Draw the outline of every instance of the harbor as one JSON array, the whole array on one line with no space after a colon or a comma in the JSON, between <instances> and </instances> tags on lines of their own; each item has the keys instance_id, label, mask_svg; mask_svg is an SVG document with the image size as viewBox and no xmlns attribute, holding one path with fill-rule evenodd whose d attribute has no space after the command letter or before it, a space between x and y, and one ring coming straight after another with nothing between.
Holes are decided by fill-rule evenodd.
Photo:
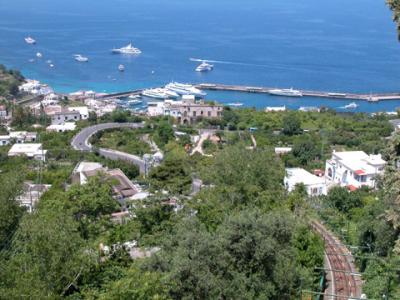
<instances>
[{"instance_id":1,"label":"harbor","mask_svg":"<svg viewBox=\"0 0 400 300\"><path fill-rule=\"evenodd\" d=\"M272 94L272 91L290 91L297 92L297 95L287 95L290 97L304 97L325 98L332 99L353 100L375 102L393 100L400 100L400 92L386 93L352 93L340 92L320 91L296 89L292 89L271 87L266 87L248 86L205 83L193 84L197 89L208 91L218 91L233 92L263 94ZM102 95L97 98L108 99L140 95L143 93L144 89L135 89L135 90L106 94ZM158 88L149 88L153 90Z\"/></svg>"},{"instance_id":2,"label":"harbor","mask_svg":"<svg viewBox=\"0 0 400 300\"><path fill-rule=\"evenodd\" d=\"M391 100L400 100L400 93L370 93L366 94L350 93L345 93L322 91L303 90L299 89L300 90L293 90L299 92L302 96L306 97L327 98L333 99L354 100L359 100L371 102L375 102ZM224 91L239 92L246 93L250 93L271 94L271 91L278 89L274 87L258 87L252 86L230 85L220 84L203 83L194 85L201 90ZM293 89L285 89L287 90L291 90Z\"/></svg>"}]
</instances>

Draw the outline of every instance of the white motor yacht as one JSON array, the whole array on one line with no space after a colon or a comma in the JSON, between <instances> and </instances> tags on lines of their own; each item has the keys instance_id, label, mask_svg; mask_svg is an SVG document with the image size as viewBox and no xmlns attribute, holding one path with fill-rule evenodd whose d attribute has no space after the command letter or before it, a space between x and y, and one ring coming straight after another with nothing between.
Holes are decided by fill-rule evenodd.
<instances>
[{"instance_id":1,"label":"white motor yacht","mask_svg":"<svg viewBox=\"0 0 400 300\"><path fill-rule=\"evenodd\" d=\"M142 97L139 95L131 95L127 98L132 99L139 99Z\"/></svg>"},{"instance_id":2,"label":"white motor yacht","mask_svg":"<svg viewBox=\"0 0 400 300\"><path fill-rule=\"evenodd\" d=\"M229 103L227 104L228 106L237 107L243 106L243 103L237 102L233 102L235 103Z\"/></svg>"},{"instance_id":3,"label":"white motor yacht","mask_svg":"<svg viewBox=\"0 0 400 300\"><path fill-rule=\"evenodd\" d=\"M214 69L214 65L210 64L205 61L203 61L195 70L198 72L205 72L212 71Z\"/></svg>"},{"instance_id":4,"label":"white motor yacht","mask_svg":"<svg viewBox=\"0 0 400 300\"><path fill-rule=\"evenodd\" d=\"M75 54L77 55L74 55L75 60L79 62L87 62L89 61L88 57L85 57L80 54Z\"/></svg>"},{"instance_id":5,"label":"white motor yacht","mask_svg":"<svg viewBox=\"0 0 400 300\"><path fill-rule=\"evenodd\" d=\"M125 66L121 64L118 66L118 70L121 72L124 72L125 70Z\"/></svg>"},{"instance_id":6,"label":"white motor yacht","mask_svg":"<svg viewBox=\"0 0 400 300\"><path fill-rule=\"evenodd\" d=\"M298 90L294 90L293 88L289 89L272 89L267 92L272 95L282 96L293 97L301 97L303 96L302 92Z\"/></svg>"},{"instance_id":7,"label":"white motor yacht","mask_svg":"<svg viewBox=\"0 0 400 300\"><path fill-rule=\"evenodd\" d=\"M30 37L27 37L24 39L27 44L32 44L30 45L36 44L36 40L29 36Z\"/></svg>"},{"instance_id":8,"label":"white motor yacht","mask_svg":"<svg viewBox=\"0 0 400 300\"><path fill-rule=\"evenodd\" d=\"M349 104L344 106L345 109L355 109L359 106L354 102L353 102Z\"/></svg>"},{"instance_id":9,"label":"white motor yacht","mask_svg":"<svg viewBox=\"0 0 400 300\"><path fill-rule=\"evenodd\" d=\"M197 97L202 97L206 96L206 93L203 92L192 85L188 84L184 84L175 82L174 82L167 84L165 87L169 90L175 92L180 95L193 95Z\"/></svg>"},{"instance_id":10,"label":"white motor yacht","mask_svg":"<svg viewBox=\"0 0 400 300\"><path fill-rule=\"evenodd\" d=\"M42 58L43 55L39 52L37 52L36 55L36 57L41 58Z\"/></svg>"},{"instance_id":11,"label":"white motor yacht","mask_svg":"<svg viewBox=\"0 0 400 300\"><path fill-rule=\"evenodd\" d=\"M119 48L115 48L111 50L113 52L111 53L120 54L126 54L137 55L142 53L143 52L139 49L135 47L130 43L127 46Z\"/></svg>"}]
</instances>

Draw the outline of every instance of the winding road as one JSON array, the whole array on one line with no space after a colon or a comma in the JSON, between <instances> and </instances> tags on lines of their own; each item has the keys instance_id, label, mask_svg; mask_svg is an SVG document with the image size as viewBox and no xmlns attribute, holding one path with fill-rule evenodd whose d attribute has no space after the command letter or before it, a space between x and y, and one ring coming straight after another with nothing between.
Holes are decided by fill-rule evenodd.
<instances>
[{"instance_id":1,"label":"winding road","mask_svg":"<svg viewBox=\"0 0 400 300\"><path fill-rule=\"evenodd\" d=\"M330 232L321 224L318 222L314 221L310 224L314 231L318 233L324 240L325 244L325 253L327 264L327 271L330 275L331 282L330 287L325 295L324 299L335 300L345 299L346 300L354 298L359 299L362 293L362 283L361 276L357 271L353 262L353 258L350 251Z\"/></svg>"},{"instance_id":2,"label":"winding road","mask_svg":"<svg viewBox=\"0 0 400 300\"><path fill-rule=\"evenodd\" d=\"M71 143L72 147L76 150L84 152L88 152L93 151L93 146L89 143L89 139L95 134L100 131L107 130L107 129L126 128L138 129L144 127L144 123L105 123L87 127L85 128L76 135L73 139ZM141 173L146 173L146 162L141 158L135 155L130 154L114 150L101 148L98 150L99 154L109 159L116 160L120 160L127 161L139 167Z\"/></svg>"}]
</instances>

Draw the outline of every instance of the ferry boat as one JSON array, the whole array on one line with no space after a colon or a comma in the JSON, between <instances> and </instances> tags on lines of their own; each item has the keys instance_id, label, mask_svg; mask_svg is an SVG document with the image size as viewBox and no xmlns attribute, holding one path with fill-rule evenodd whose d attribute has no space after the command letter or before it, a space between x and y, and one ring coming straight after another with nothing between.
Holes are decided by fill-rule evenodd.
<instances>
[{"instance_id":1,"label":"ferry boat","mask_svg":"<svg viewBox=\"0 0 400 300\"><path fill-rule=\"evenodd\" d=\"M272 95L282 96L291 97L301 97L303 96L302 92L298 90L294 90L293 88L289 89L272 89L267 92Z\"/></svg>"},{"instance_id":2,"label":"ferry boat","mask_svg":"<svg viewBox=\"0 0 400 300\"><path fill-rule=\"evenodd\" d=\"M142 93L142 95L150 98L161 99L166 99L168 98L168 94L167 94L165 89L159 88L155 88L157 89L152 89L144 90Z\"/></svg>"},{"instance_id":3,"label":"ferry boat","mask_svg":"<svg viewBox=\"0 0 400 300\"><path fill-rule=\"evenodd\" d=\"M205 61L203 61L195 70L198 72L208 72L213 70L214 69L214 65L210 64Z\"/></svg>"},{"instance_id":4,"label":"ferry boat","mask_svg":"<svg viewBox=\"0 0 400 300\"><path fill-rule=\"evenodd\" d=\"M30 45L36 44L36 40L29 36L24 39L27 44L32 44Z\"/></svg>"},{"instance_id":5,"label":"ferry boat","mask_svg":"<svg viewBox=\"0 0 400 300\"><path fill-rule=\"evenodd\" d=\"M165 92L168 96L168 98L172 98L175 99L179 98L179 94L173 91L166 89L164 89Z\"/></svg>"},{"instance_id":6,"label":"ferry boat","mask_svg":"<svg viewBox=\"0 0 400 300\"><path fill-rule=\"evenodd\" d=\"M126 54L137 55L142 53L143 52L139 49L135 47L134 48L130 42L127 46L119 48L115 48L111 50L112 53L117 54Z\"/></svg>"},{"instance_id":7,"label":"ferry boat","mask_svg":"<svg viewBox=\"0 0 400 300\"><path fill-rule=\"evenodd\" d=\"M175 82L173 82L166 85L165 88L171 91L175 92L180 95L193 95L201 98L207 95L203 92L192 85L188 84L184 84Z\"/></svg>"},{"instance_id":8,"label":"ferry boat","mask_svg":"<svg viewBox=\"0 0 400 300\"><path fill-rule=\"evenodd\" d=\"M75 54L77 55L74 55L75 60L79 62L87 62L89 61L88 57L85 57L79 54Z\"/></svg>"},{"instance_id":9,"label":"ferry boat","mask_svg":"<svg viewBox=\"0 0 400 300\"><path fill-rule=\"evenodd\" d=\"M349 104L344 106L345 109L355 109L359 106L354 102L353 102Z\"/></svg>"},{"instance_id":10,"label":"ferry boat","mask_svg":"<svg viewBox=\"0 0 400 300\"><path fill-rule=\"evenodd\" d=\"M122 64L121 63L118 67L118 69L120 72L124 72L125 70L125 66Z\"/></svg>"}]
</instances>

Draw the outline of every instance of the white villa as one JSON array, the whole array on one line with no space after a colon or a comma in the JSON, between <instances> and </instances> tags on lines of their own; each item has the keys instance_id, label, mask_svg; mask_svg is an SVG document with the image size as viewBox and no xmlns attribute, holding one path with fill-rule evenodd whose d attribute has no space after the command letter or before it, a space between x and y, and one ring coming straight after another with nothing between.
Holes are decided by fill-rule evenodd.
<instances>
[{"instance_id":1,"label":"white villa","mask_svg":"<svg viewBox=\"0 0 400 300\"><path fill-rule=\"evenodd\" d=\"M362 151L351 151L347 152L333 152L331 159L326 161L326 166L325 175L328 182L340 185L341 186L346 186L351 190L357 189L363 186L367 186L373 188L376 186L376 176L383 173L386 162L382 158L380 154L376 155L368 155Z\"/></svg>"},{"instance_id":2,"label":"white villa","mask_svg":"<svg viewBox=\"0 0 400 300\"><path fill-rule=\"evenodd\" d=\"M8 154L9 157L18 156L24 156L38 160L44 161L46 160L46 156L47 150L43 150L42 148L42 144L35 143L31 143L27 144L26 143L22 144L14 144L9 151Z\"/></svg>"},{"instance_id":3,"label":"white villa","mask_svg":"<svg viewBox=\"0 0 400 300\"><path fill-rule=\"evenodd\" d=\"M316 176L303 169L299 168L286 168L286 175L284 179L284 184L289 193L294 190L297 184L304 184L305 187L309 196L319 196L327 194L327 188L326 183L324 178Z\"/></svg>"},{"instance_id":4,"label":"white villa","mask_svg":"<svg viewBox=\"0 0 400 300\"><path fill-rule=\"evenodd\" d=\"M55 124L51 125L46 128L46 131L51 132L60 132L72 131L76 129L76 124L73 122L68 122L60 124Z\"/></svg>"}]
</instances>

